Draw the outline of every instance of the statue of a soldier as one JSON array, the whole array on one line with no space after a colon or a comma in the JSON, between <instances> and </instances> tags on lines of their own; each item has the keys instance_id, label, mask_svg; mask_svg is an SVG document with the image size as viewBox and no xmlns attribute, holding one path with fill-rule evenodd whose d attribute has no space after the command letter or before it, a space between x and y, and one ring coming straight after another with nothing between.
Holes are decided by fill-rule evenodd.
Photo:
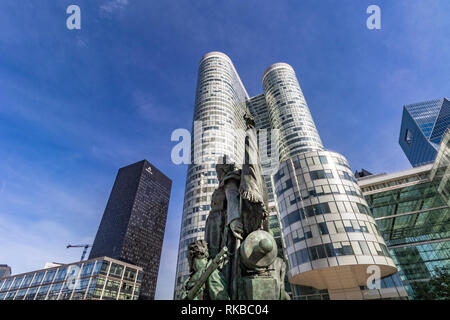
<instances>
[{"instance_id":1,"label":"statue of a soldier","mask_svg":"<svg viewBox=\"0 0 450 320\"><path fill-rule=\"evenodd\" d=\"M188 259L190 270L190 275L184 283L181 299L198 300L228 300L229 298L226 289L226 284L222 274L218 270L225 262L227 249L223 248L221 252L217 255L215 259L210 259L208 251L208 247L206 241L202 240L197 240L189 245Z\"/></svg>"},{"instance_id":2,"label":"statue of a soldier","mask_svg":"<svg viewBox=\"0 0 450 320\"><path fill-rule=\"evenodd\" d=\"M231 297L237 298L237 282L240 274L239 261L239 249L241 241L252 232L261 229L268 230L267 189L262 175L257 142L257 132L254 126L254 120L248 112L244 116L247 126L245 145L244 162L241 169L237 169L235 163L227 163L226 155L216 166L217 177L219 181L219 187L213 192L211 203L211 210L206 223L205 238L209 245L209 249L213 257L222 247L227 246L231 251L231 263L224 268L222 272L228 284L228 291Z\"/></svg>"},{"instance_id":3,"label":"statue of a soldier","mask_svg":"<svg viewBox=\"0 0 450 320\"><path fill-rule=\"evenodd\" d=\"M282 299L286 296L283 284L285 270L284 261L280 258L276 258L277 250L275 241L268 231L268 221L267 188L263 178L257 141L257 132L253 118L247 110L244 117L247 126L242 169L238 169L234 163L228 163L225 156L216 166L217 177L219 181L219 185L212 195L211 204L211 210L206 222L205 231L205 239L212 259L220 258L223 249L227 249L229 263L224 265L220 273L221 282L215 273L216 282L223 283L224 289L222 293L233 299ZM196 282L198 266L204 266L209 262L208 257L193 264L190 277L184 287L191 292L195 292L204 279L197 283L197 287L190 282ZM204 290L207 299L212 297L206 286ZM214 297L223 297L217 294L213 292ZM187 298L193 298L191 293ZM191 248L195 251L196 247Z\"/></svg>"},{"instance_id":4,"label":"statue of a soldier","mask_svg":"<svg viewBox=\"0 0 450 320\"><path fill-rule=\"evenodd\" d=\"M246 113L244 118L247 124L245 143L244 163L241 169L237 169L235 163L227 163L227 158L225 155L221 162L216 165L217 177L219 181L219 187L213 192L211 203L211 210L206 225L205 236L208 243L212 256L222 247L228 243L228 234L222 230L230 231L234 238L242 240L249 234L254 231L261 229L268 230L267 188L263 178L258 149L257 140L257 131L254 126L254 120L249 113Z\"/></svg>"},{"instance_id":5,"label":"statue of a soldier","mask_svg":"<svg viewBox=\"0 0 450 320\"><path fill-rule=\"evenodd\" d=\"M234 271L232 265L236 255L236 239L242 240L243 229L240 217L240 199L239 188L241 176L241 170L237 169L234 163L227 163L227 159L225 155L222 162L216 165L216 171L219 182L219 186L213 193L211 201L211 210L206 222L205 231L205 239L208 243L208 247L213 258L223 247L231 248L230 259L231 263L224 266L222 270L222 274L227 284L227 292L232 297L232 285Z\"/></svg>"},{"instance_id":6,"label":"statue of a soldier","mask_svg":"<svg viewBox=\"0 0 450 320\"><path fill-rule=\"evenodd\" d=\"M257 135L257 129L255 129L255 123L253 118L248 111L244 116L247 128L245 140L244 159L241 176L239 191L242 200L241 213L244 232L244 237L254 231L262 229L268 232L268 218L269 214L268 207L268 196L266 184L264 180L261 166Z\"/></svg>"},{"instance_id":7,"label":"statue of a soldier","mask_svg":"<svg viewBox=\"0 0 450 320\"><path fill-rule=\"evenodd\" d=\"M212 258L219 252L221 248L229 243L230 239L225 231L226 229L230 230L234 237L242 238L242 226L239 219L239 185L241 177L241 170L237 170L235 164L226 164L227 159L225 155L222 163L216 164L216 171L219 182L218 188L213 192L211 200L211 210L206 221L205 232L205 239L208 243L208 247Z\"/></svg>"}]
</instances>

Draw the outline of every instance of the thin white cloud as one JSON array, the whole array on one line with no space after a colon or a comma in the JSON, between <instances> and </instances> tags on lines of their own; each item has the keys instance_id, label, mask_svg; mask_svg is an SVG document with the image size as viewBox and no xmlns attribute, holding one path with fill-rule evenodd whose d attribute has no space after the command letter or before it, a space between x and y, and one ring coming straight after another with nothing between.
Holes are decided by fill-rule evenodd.
<instances>
[{"instance_id":1,"label":"thin white cloud","mask_svg":"<svg viewBox=\"0 0 450 320\"><path fill-rule=\"evenodd\" d=\"M77 47L82 47L84 48L88 46L88 42L87 38L78 36L79 37L76 37L75 43Z\"/></svg>"},{"instance_id":2,"label":"thin white cloud","mask_svg":"<svg viewBox=\"0 0 450 320\"><path fill-rule=\"evenodd\" d=\"M103 13L109 14L109 15L114 13L115 12L123 10L129 3L129 1L127 0L110 0L100 6L100 11Z\"/></svg>"},{"instance_id":3,"label":"thin white cloud","mask_svg":"<svg viewBox=\"0 0 450 320\"><path fill-rule=\"evenodd\" d=\"M144 117L147 121L160 124L172 124L180 118L180 112L176 113L174 109L160 104L156 103L152 95L143 92L137 89L133 94L133 99L138 115Z\"/></svg>"},{"instance_id":4,"label":"thin white cloud","mask_svg":"<svg viewBox=\"0 0 450 320\"><path fill-rule=\"evenodd\" d=\"M35 270L42 269L46 262L53 262L68 263L77 261L81 255L81 252L66 249L67 243L71 241L83 243L93 240L80 237L71 231L65 226L56 222L47 220L41 220L33 222L21 221L17 221L5 217L4 212L0 213L0 241L2 244L2 250L0 250L0 261L11 266L14 274L22 273Z\"/></svg>"},{"instance_id":5,"label":"thin white cloud","mask_svg":"<svg viewBox=\"0 0 450 320\"><path fill-rule=\"evenodd\" d=\"M1 162L2 166L0 173L8 183L8 187L0 188L3 193L3 199L0 205L0 209L11 211L16 210L22 210L30 212L36 215L42 214L48 217L67 217L70 215L86 218L91 218L96 216L98 210L96 200L88 197L89 193L79 189L75 186L68 186L50 177L45 173L48 169L38 165L32 166L26 165L19 159L13 156L9 156ZM26 193L27 197L22 196ZM10 165L14 162L14 166Z\"/></svg>"},{"instance_id":6,"label":"thin white cloud","mask_svg":"<svg viewBox=\"0 0 450 320\"><path fill-rule=\"evenodd\" d=\"M55 262L68 263L77 261L81 257L81 252L66 249L67 243L92 243L95 233L94 225L86 231L73 226L80 221L86 221L90 224L97 223L103 203L95 204L97 200L85 195L89 192L83 192L74 187L69 188L59 181L53 180L41 171L41 167L36 165L32 169L17 159L10 156L2 161L0 174L7 182L0 199L0 242L2 246L0 253L0 260L12 267L14 274L37 270L43 268L46 262ZM14 167L11 167L10 163L14 163Z\"/></svg>"}]
</instances>

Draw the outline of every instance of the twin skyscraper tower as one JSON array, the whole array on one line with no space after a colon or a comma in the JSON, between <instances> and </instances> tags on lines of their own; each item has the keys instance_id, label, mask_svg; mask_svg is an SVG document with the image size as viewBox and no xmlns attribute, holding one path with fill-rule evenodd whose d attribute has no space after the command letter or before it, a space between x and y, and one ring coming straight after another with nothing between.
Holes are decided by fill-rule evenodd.
<instances>
[{"instance_id":1,"label":"twin skyscraper tower","mask_svg":"<svg viewBox=\"0 0 450 320\"><path fill-rule=\"evenodd\" d=\"M254 116L257 129L277 130L276 145L272 145L274 140L268 138L267 149L276 151L263 155L277 156L275 169L264 177L269 190L269 203L272 213L281 223L283 252L287 260L288 279L290 283L328 291L331 299L345 296L350 299L359 288L366 285L368 276L372 273L382 277L394 274L397 270L346 159L338 153L325 150L293 69L289 64L277 63L269 67L262 75L263 94L250 98L229 57L219 52L212 52L205 55L200 61L196 92L193 130L200 132L201 138L192 140L191 155L201 155L202 162L190 164L187 173L175 287L175 297L179 296L180 289L189 272L187 252L189 243L203 238L206 219L210 209L211 196L218 183L214 166L224 154L239 166L243 156L243 137L238 136L245 131L244 115L247 109Z\"/></svg>"}]
</instances>

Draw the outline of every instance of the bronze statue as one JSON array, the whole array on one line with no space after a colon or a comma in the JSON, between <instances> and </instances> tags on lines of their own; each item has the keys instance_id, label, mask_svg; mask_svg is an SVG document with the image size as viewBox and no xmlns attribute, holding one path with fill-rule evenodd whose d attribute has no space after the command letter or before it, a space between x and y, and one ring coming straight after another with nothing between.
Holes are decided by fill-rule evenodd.
<instances>
[{"instance_id":1,"label":"bronze statue","mask_svg":"<svg viewBox=\"0 0 450 320\"><path fill-rule=\"evenodd\" d=\"M206 222L205 231L205 241L199 240L189 246L189 261L191 268L191 274L185 283L183 297L187 299L254 299L285 299L289 298L284 289L285 261L277 256L277 248L274 238L269 232L268 220L269 214L267 200L267 188L263 178L257 140L257 133L254 120L247 110L244 117L247 127L245 140L244 159L242 169L238 169L234 163L227 163L226 155L216 166L216 171L219 185L212 195L211 204L211 210ZM229 263L225 263L224 255Z\"/></svg>"},{"instance_id":2,"label":"bronze statue","mask_svg":"<svg viewBox=\"0 0 450 320\"><path fill-rule=\"evenodd\" d=\"M224 266L222 272L227 284L236 283L237 266L237 252L240 242L243 238L243 229L241 215L239 187L241 178L241 170L237 169L234 163L227 163L227 159L225 155L220 163L216 164L216 169L219 185L212 195L210 216L207 219L205 229L205 237L213 256L223 247L231 248L230 257L230 264ZM227 293L232 297L233 295L233 285L227 285Z\"/></svg>"},{"instance_id":3,"label":"bronze statue","mask_svg":"<svg viewBox=\"0 0 450 320\"><path fill-rule=\"evenodd\" d=\"M267 200L267 188L263 178L257 139L257 131L255 128L255 123L253 117L247 112L244 117L246 121L247 127L245 142L245 150L239 191L242 199L242 216L243 220L244 234L247 235L254 231L261 229L268 231L268 216L269 216Z\"/></svg>"},{"instance_id":4,"label":"bronze statue","mask_svg":"<svg viewBox=\"0 0 450 320\"><path fill-rule=\"evenodd\" d=\"M223 234L225 223L226 197L223 188L217 188L213 193L211 199L211 209L207 218L205 226L205 239L208 244L208 247L211 258L213 258L218 254L222 247L226 245Z\"/></svg>"},{"instance_id":5,"label":"bronze statue","mask_svg":"<svg viewBox=\"0 0 450 320\"><path fill-rule=\"evenodd\" d=\"M214 259L209 259L209 255L206 241L202 240L197 240L189 245L189 249L188 260L190 268L190 275L186 280L184 284L181 299L194 300L228 300L229 298L227 293L225 280L218 270L226 261L227 255L227 250L225 246L221 251Z\"/></svg>"}]
</instances>

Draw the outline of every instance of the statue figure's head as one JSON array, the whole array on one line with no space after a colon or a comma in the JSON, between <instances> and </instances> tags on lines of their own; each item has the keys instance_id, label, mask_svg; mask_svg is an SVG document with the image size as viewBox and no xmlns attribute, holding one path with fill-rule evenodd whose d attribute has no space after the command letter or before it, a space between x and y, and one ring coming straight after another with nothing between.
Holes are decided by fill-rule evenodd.
<instances>
[{"instance_id":1,"label":"statue figure's head","mask_svg":"<svg viewBox=\"0 0 450 320\"><path fill-rule=\"evenodd\" d=\"M247 109L244 115L244 119L246 123L247 129L251 128L255 128L255 121L253 117Z\"/></svg>"},{"instance_id":2,"label":"statue figure's head","mask_svg":"<svg viewBox=\"0 0 450 320\"><path fill-rule=\"evenodd\" d=\"M222 181L223 178L227 173L232 172L236 170L236 165L233 163L227 163L227 159L226 155L224 155L221 162L220 160L218 164L217 162L215 169L216 169L217 177L219 181Z\"/></svg>"},{"instance_id":3,"label":"statue figure's head","mask_svg":"<svg viewBox=\"0 0 450 320\"><path fill-rule=\"evenodd\" d=\"M200 270L205 266L206 266L209 255L207 243L205 240L195 240L197 241L191 243L188 248L188 260L190 268L190 273L195 272Z\"/></svg>"}]
</instances>

